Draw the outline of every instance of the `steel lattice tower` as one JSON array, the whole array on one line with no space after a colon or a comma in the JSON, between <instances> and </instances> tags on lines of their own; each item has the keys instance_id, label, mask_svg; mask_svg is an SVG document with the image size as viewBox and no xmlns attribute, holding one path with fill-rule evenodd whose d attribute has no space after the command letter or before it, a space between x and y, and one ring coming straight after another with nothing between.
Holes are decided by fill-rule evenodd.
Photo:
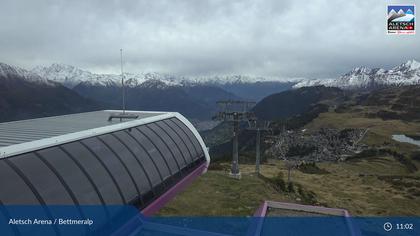
<instances>
[{"instance_id":1,"label":"steel lattice tower","mask_svg":"<svg viewBox=\"0 0 420 236\"><path fill-rule=\"evenodd\" d=\"M223 101L218 101L217 104L221 107L221 111L217 113L214 119L216 120L232 122L233 124L233 136L232 140L233 144L233 151L231 171L230 175L234 178L240 179L241 175L239 168L238 138L239 128L239 124L243 121L247 121L255 119L255 116L253 112L250 112L251 107L255 105L255 102L244 101L228 100Z\"/></svg>"},{"instance_id":2,"label":"steel lattice tower","mask_svg":"<svg viewBox=\"0 0 420 236\"><path fill-rule=\"evenodd\" d=\"M268 121L259 120L255 119L256 120L249 120L249 127L246 129L251 130L255 130L256 132L256 167L255 171L258 175L260 172L261 152L260 148L261 142L261 131L270 131L271 129L269 128L270 124L270 122Z\"/></svg>"}]
</instances>

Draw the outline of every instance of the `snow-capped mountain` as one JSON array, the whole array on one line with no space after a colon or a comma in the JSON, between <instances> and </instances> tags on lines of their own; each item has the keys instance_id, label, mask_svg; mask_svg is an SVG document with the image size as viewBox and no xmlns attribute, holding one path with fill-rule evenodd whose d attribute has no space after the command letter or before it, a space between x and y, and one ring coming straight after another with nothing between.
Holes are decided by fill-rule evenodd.
<instances>
[{"instance_id":1,"label":"snow-capped mountain","mask_svg":"<svg viewBox=\"0 0 420 236\"><path fill-rule=\"evenodd\" d=\"M200 84L220 85L237 84L249 84L261 82L277 82L282 83L297 82L302 80L302 78L289 78L267 77L256 76L236 75L228 75L226 76L215 76L199 77L193 78L187 77L183 77L181 82L185 84L185 83Z\"/></svg>"},{"instance_id":2,"label":"snow-capped mountain","mask_svg":"<svg viewBox=\"0 0 420 236\"><path fill-rule=\"evenodd\" d=\"M121 86L121 75L109 74L97 74L74 67L75 66L60 64L53 64L47 67L38 66L31 70L31 72L40 76L47 79L58 82L62 84L67 87L72 88L80 84L96 86ZM133 87L138 85L145 81L147 78L146 76L142 77L129 74L125 74L125 84L130 87Z\"/></svg>"},{"instance_id":3,"label":"snow-capped mountain","mask_svg":"<svg viewBox=\"0 0 420 236\"><path fill-rule=\"evenodd\" d=\"M153 72L155 73L139 73L141 74L124 73L125 81L126 85L130 87L143 86L150 86L150 83L144 83L150 80L154 81L159 80L167 86L189 86L206 84L207 85L218 85L242 83L273 82L294 82L302 80L301 78L284 79L280 78L271 78L251 76L236 75L228 76L187 77L160 73ZM80 84L99 86L121 86L121 75L117 74L97 74L68 65L58 64L53 64L47 67L38 66L30 71L47 79L61 83L67 87L72 88Z\"/></svg>"},{"instance_id":4,"label":"snow-capped mountain","mask_svg":"<svg viewBox=\"0 0 420 236\"><path fill-rule=\"evenodd\" d=\"M247 76L231 76L185 77L159 73L142 73L136 74L124 73L126 88L126 106L133 110L161 110L176 111L196 119L210 119L217 108L216 101L231 99L244 99L257 101L270 94L280 92L291 88L294 82L269 82L277 79ZM121 74L97 74L70 65L54 64L46 67L38 66L29 71L17 67L1 64L0 77L7 78L3 80L4 88L8 88L10 84L18 84L25 81L33 81L37 83L37 87L45 87L44 84L50 84L64 90L74 92L84 98L100 103L109 108L119 108L121 104ZM31 83L26 85L31 87Z\"/></svg>"},{"instance_id":5,"label":"snow-capped mountain","mask_svg":"<svg viewBox=\"0 0 420 236\"><path fill-rule=\"evenodd\" d=\"M329 87L337 87L347 89L369 89L377 87L409 85L420 84L420 63L414 60L410 60L402 64L391 69L387 70L379 68L372 69L365 67L357 67L342 76L338 78L322 79L309 79L295 78L289 79L248 76L239 75L227 76L189 77L177 76L160 73L142 73L138 74L124 73L125 85L132 88L138 87L164 89L175 86L178 87L188 87L200 85L212 86L216 86L246 98L242 92L249 93L249 89L255 90L257 85L262 87L262 94L269 95L264 92L267 86L275 88L276 91L270 91L270 93L282 90L287 89L287 86L300 87L323 85ZM68 65L58 64L53 64L46 67L38 66L29 71L18 67L0 63L0 76L5 77L14 75L18 75L28 81L53 85L58 82L69 88L75 88L76 86L117 87L121 87L121 75L117 74L97 74ZM261 98L261 96L257 96L257 100ZM280 88L275 86L285 86Z\"/></svg>"},{"instance_id":6,"label":"snow-capped mountain","mask_svg":"<svg viewBox=\"0 0 420 236\"><path fill-rule=\"evenodd\" d=\"M54 86L57 84L47 79L29 71L16 66L14 66L3 63L0 62L0 79L6 79L19 78L29 82Z\"/></svg>"},{"instance_id":7,"label":"snow-capped mountain","mask_svg":"<svg viewBox=\"0 0 420 236\"><path fill-rule=\"evenodd\" d=\"M105 108L101 103L85 98L80 95L76 92L63 86L59 83L47 79L24 69L18 67L0 63L0 122L49 116L90 111Z\"/></svg>"},{"instance_id":8,"label":"snow-capped mountain","mask_svg":"<svg viewBox=\"0 0 420 236\"><path fill-rule=\"evenodd\" d=\"M420 83L420 63L414 60L410 60L389 70L378 68L372 69L365 67L358 67L346 74L336 79L325 79L305 80L294 85L295 88L322 85L329 87L337 87L345 89L370 89L378 87L391 86L416 85Z\"/></svg>"}]
</instances>

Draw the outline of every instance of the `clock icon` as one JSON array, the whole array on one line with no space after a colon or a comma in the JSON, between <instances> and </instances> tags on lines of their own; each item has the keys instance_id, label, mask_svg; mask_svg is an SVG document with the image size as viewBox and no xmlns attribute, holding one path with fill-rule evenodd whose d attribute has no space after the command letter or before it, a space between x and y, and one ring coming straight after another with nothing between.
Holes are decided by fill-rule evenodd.
<instances>
[{"instance_id":1,"label":"clock icon","mask_svg":"<svg viewBox=\"0 0 420 236\"><path fill-rule=\"evenodd\" d=\"M383 226L384 230L388 232L392 230L392 224L390 222L386 222Z\"/></svg>"}]
</instances>

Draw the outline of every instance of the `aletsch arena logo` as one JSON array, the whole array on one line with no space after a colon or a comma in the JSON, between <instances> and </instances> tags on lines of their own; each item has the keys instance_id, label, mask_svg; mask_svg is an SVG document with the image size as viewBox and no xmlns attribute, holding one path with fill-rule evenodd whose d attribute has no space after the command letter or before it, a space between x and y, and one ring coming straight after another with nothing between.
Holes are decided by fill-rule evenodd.
<instances>
[{"instance_id":1,"label":"aletsch arena logo","mask_svg":"<svg viewBox=\"0 0 420 236\"><path fill-rule=\"evenodd\" d=\"M415 5L387 5L387 30L388 34L415 34Z\"/></svg>"}]
</instances>

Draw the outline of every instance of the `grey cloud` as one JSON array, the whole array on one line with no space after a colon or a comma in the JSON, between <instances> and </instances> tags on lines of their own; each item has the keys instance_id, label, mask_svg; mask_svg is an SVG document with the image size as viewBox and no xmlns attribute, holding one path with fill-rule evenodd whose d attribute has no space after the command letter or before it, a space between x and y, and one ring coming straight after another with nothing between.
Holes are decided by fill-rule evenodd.
<instances>
[{"instance_id":1,"label":"grey cloud","mask_svg":"<svg viewBox=\"0 0 420 236\"><path fill-rule=\"evenodd\" d=\"M2 0L0 11L0 61L29 68L38 65L56 62L74 65L82 68L99 72L118 73L119 48L124 48L126 68L130 72L153 71L185 75L210 75L241 74L286 77L307 77L312 78L333 77L346 72L355 66L364 65L374 67L390 67L410 59L419 59L420 47L419 36L388 36L385 31L386 1L368 0L338 1L315 0L311 1L295 0L282 1L274 0L258 1L212 0L166 0L146 1L130 0L124 1L44 0L34 1L12 0Z\"/></svg>"}]
</instances>

